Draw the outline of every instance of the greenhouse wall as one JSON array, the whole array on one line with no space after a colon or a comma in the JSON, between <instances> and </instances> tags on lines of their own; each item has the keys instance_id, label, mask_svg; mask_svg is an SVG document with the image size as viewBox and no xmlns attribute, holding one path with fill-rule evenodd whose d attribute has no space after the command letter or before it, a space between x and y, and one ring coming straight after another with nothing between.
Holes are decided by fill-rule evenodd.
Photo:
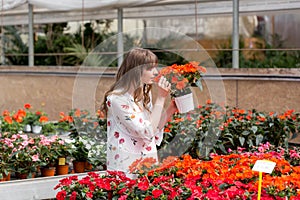
<instances>
[{"instance_id":1,"label":"greenhouse wall","mask_svg":"<svg viewBox=\"0 0 300 200\"><path fill-rule=\"evenodd\" d=\"M40 109L44 111L48 114L50 120L58 120L60 111L67 112L74 108L86 109L91 112L95 112L101 104L104 92L109 88L114 79L116 68L108 68L105 70L97 68L51 67L2 67L0 70L0 92L1 112L6 109L11 111L21 109L25 103L30 103L36 109ZM209 69L202 81L203 88L202 92L198 87L193 88L195 104L200 105L206 103L206 100L210 99L215 102L231 106L237 106L244 109L256 109L260 111L266 111L283 112L289 109L294 109L300 112L300 105L298 101L300 98L300 73L299 69L255 69L251 68L235 69L227 69Z\"/></svg>"}]
</instances>

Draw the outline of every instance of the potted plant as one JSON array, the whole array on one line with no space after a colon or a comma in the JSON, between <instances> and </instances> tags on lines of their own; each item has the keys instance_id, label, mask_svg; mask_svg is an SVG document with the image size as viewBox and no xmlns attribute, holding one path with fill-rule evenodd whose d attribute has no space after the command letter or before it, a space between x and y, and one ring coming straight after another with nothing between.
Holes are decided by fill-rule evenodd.
<instances>
[{"instance_id":1,"label":"potted plant","mask_svg":"<svg viewBox=\"0 0 300 200\"><path fill-rule=\"evenodd\" d=\"M12 164L11 155L13 150L13 146L11 141L9 139L9 133L7 132L2 134L1 133L0 146L0 181L6 181L10 180L10 175L12 171Z\"/></svg>"},{"instance_id":2,"label":"potted plant","mask_svg":"<svg viewBox=\"0 0 300 200\"><path fill-rule=\"evenodd\" d=\"M88 152L85 169L88 170L92 170L93 168L104 169L106 161L106 143L105 145L106 137L106 119L104 119L104 115L98 110L95 116L92 116L88 111L84 110L77 109L73 109L69 114L73 117L75 130L73 134L71 134L74 138L79 137Z\"/></svg>"},{"instance_id":3,"label":"potted plant","mask_svg":"<svg viewBox=\"0 0 300 200\"><path fill-rule=\"evenodd\" d=\"M86 167L87 170L95 169L102 170L106 170L106 149L107 147L106 142L102 141L99 141L95 139L89 139L87 147L89 151L87 160L90 165L91 165L91 169Z\"/></svg>"},{"instance_id":4,"label":"potted plant","mask_svg":"<svg viewBox=\"0 0 300 200\"><path fill-rule=\"evenodd\" d=\"M43 135L40 135L38 142L39 152L40 164L42 168L41 172L51 170L52 174L51 174L53 177L55 170L58 175L67 174L69 166L65 158L71 155L71 144L67 143L61 138L60 137L55 135L56 136L47 137ZM61 168L65 168L66 172L61 172Z\"/></svg>"},{"instance_id":5,"label":"potted plant","mask_svg":"<svg viewBox=\"0 0 300 200\"><path fill-rule=\"evenodd\" d=\"M25 113L26 111L24 119L22 123L24 126L24 132L31 132L36 134L40 134L42 132L42 128L45 123L48 122L48 118L46 113L40 110L35 111L32 111L32 107L30 104L26 103L25 105L24 103Z\"/></svg>"},{"instance_id":6,"label":"potted plant","mask_svg":"<svg viewBox=\"0 0 300 200\"><path fill-rule=\"evenodd\" d=\"M86 148L87 139L89 139L84 136L82 136L72 133L71 136L73 138L72 143L72 154L74 171L78 173L81 173L85 171L85 164L88 159L88 155L89 151L87 147Z\"/></svg>"},{"instance_id":7,"label":"potted plant","mask_svg":"<svg viewBox=\"0 0 300 200\"><path fill-rule=\"evenodd\" d=\"M57 154L58 156L56 162L56 173L57 175L61 175L68 174L69 170L69 166L68 159L72 154L72 144L63 139L59 137L58 137L54 143L53 142L52 147Z\"/></svg>"},{"instance_id":8,"label":"potted plant","mask_svg":"<svg viewBox=\"0 0 300 200\"><path fill-rule=\"evenodd\" d=\"M54 122L50 121L43 123L42 126L42 131L43 135L51 135L56 134L56 126Z\"/></svg>"},{"instance_id":9,"label":"potted plant","mask_svg":"<svg viewBox=\"0 0 300 200\"><path fill-rule=\"evenodd\" d=\"M60 135L69 135L72 130L74 126L73 125L73 117L64 113L65 112L60 112L59 116L59 120L55 123L56 128L56 132Z\"/></svg>"},{"instance_id":10,"label":"potted plant","mask_svg":"<svg viewBox=\"0 0 300 200\"><path fill-rule=\"evenodd\" d=\"M201 75L207 71L204 67L200 66L198 62L189 62L189 63L182 65L173 64L173 65L162 68L155 80L158 81L162 75L171 83L171 97L174 98L180 113L184 113L194 109L194 106L192 92L189 86L193 85L197 85L202 90L201 79Z\"/></svg>"},{"instance_id":11,"label":"potted plant","mask_svg":"<svg viewBox=\"0 0 300 200\"><path fill-rule=\"evenodd\" d=\"M44 126L47 121L48 123L48 117L43 113L38 111L37 113L36 111L36 116L38 116L37 120L34 121L32 125L32 133L36 134L40 134L42 131L43 124Z\"/></svg>"},{"instance_id":12,"label":"potted plant","mask_svg":"<svg viewBox=\"0 0 300 200\"><path fill-rule=\"evenodd\" d=\"M7 110L3 111L2 115L0 118L1 131L4 132L9 132L13 134L22 132L24 127L24 126L22 123L26 114L26 112L22 109L20 109L16 112L10 112Z\"/></svg>"},{"instance_id":13,"label":"potted plant","mask_svg":"<svg viewBox=\"0 0 300 200\"><path fill-rule=\"evenodd\" d=\"M37 167L38 167L40 163L39 160L39 150L37 146L36 145L36 138L29 138L28 135L22 134L14 134L9 138L12 144L14 149L12 153L10 158L12 162L13 170L18 178L23 178L34 177L37 171Z\"/></svg>"}]
</instances>

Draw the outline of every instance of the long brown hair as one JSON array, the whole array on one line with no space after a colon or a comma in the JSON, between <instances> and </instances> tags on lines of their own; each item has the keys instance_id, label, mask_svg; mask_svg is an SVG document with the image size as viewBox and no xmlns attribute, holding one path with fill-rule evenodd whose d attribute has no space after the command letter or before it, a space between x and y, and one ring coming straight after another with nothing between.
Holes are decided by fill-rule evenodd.
<instances>
[{"instance_id":1,"label":"long brown hair","mask_svg":"<svg viewBox=\"0 0 300 200\"><path fill-rule=\"evenodd\" d=\"M135 103L142 101L145 109L149 111L148 105L150 101L150 91L152 86L145 84L141 83L141 78L144 68L149 69L157 66L158 61L157 57L154 53L147 49L139 48L133 48L126 54L124 59L117 73L115 82L105 94L103 102L100 109L106 114L108 109L106 102L107 100L107 96L111 94L125 94L131 87L135 87L134 94L134 99Z\"/></svg>"}]
</instances>

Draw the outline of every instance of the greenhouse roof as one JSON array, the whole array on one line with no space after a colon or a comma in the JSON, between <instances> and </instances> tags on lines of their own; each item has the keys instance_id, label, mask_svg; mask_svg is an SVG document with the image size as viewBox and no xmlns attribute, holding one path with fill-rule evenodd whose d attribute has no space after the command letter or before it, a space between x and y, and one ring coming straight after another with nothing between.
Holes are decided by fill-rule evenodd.
<instances>
[{"instance_id":1,"label":"greenhouse roof","mask_svg":"<svg viewBox=\"0 0 300 200\"><path fill-rule=\"evenodd\" d=\"M203 16L232 15L233 11L233 0L100 0L53 0L49 1L41 0L2 0L1 24L4 25L28 24L28 4L32 4L34 12L34 24L87 20L100 19L116 19L118 16L118 8L123 8L123 19L130 19L157 18L166 18L186 16ZM239 14L242 15L266 15L270 14L298 12L299 14L300 6L300 0L239 0Z\"/></svg>"}]
</instances>

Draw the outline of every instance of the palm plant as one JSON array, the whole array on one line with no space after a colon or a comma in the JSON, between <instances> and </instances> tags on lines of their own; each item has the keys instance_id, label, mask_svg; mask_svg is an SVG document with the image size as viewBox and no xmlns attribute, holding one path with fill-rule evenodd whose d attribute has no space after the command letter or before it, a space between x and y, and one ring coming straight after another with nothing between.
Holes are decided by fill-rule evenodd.
<instances>
[{"instance_id":1,"label":"palm plant","mask_svg":"<svg viewBox=\"0 0 300 200\"><path fill-rule=\"evenodd\" d=\"M4 47L5 56L8 63L8 64L13 65L28 65L28 47L26 43L24 41L21 36L22 36L21 31L15 26L5 26L4 28L5 32L4 39L5 46Z\"/></svg>"}]
</instances>

